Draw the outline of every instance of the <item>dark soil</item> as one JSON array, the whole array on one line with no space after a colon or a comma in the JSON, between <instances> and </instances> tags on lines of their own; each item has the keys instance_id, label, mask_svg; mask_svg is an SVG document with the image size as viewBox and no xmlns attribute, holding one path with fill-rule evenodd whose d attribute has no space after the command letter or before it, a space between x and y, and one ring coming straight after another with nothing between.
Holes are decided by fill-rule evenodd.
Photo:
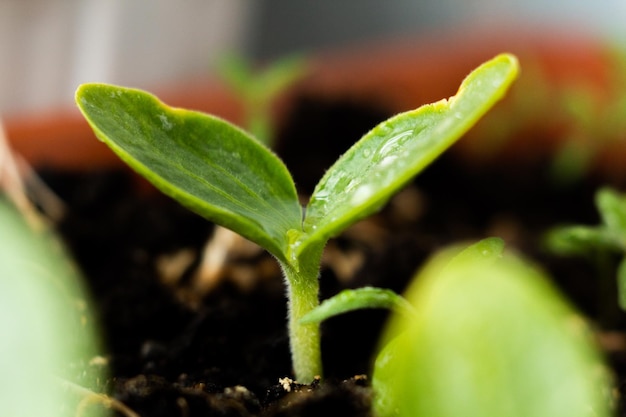
<instances>
[{"instance_id":1,"label":"dark soil","mask_svg":"<svg viewBox=\"0 0 626 417\"><path fill-rule=\"evenodd\" d=\"M286 313L282 276L270 256L262 252L229 260L217 285L203 294L189 294L201 249L213 234L214 226L157 193L146 192L127 171L117 171L78 175L55 172L41 172L48 183L67 203L71 211L59 227L88 281L106 341L106 356L113 376L103 388L143 417L210 416L315 416L319 415L370 416L371 394L368 377L377 338L387 314L383 311L360 311L332 319L323 324L324 382L300 385L283 378L292 377L285 324ZM603 329L622 330L625 318L616 309L616 300L600 298L602 288L591 265L584 260L562 260L541 251L540 234L557 219L564 222L598 223L592 197L598 184L591 182L570 187L555 187L546 178L544 163L522 169L513 166L471 169L446 154L380 212L331 242L321 276L322 298L329 297L342 289L370 285L402 290L424 259L435 250L454 241L497 235L545 266L565 293ZM306 195L336 157L387 114L381 110L361 107L348 103L328 103L303 99L281 134L277 149L294 175L300 191ZM185 251L196 255L174 280L165 280L156 260ZM626 364L623 351L608 352L620 378ZM242 286L237 274L257 268L259 278Z\"/></svg>"}]
</instances>

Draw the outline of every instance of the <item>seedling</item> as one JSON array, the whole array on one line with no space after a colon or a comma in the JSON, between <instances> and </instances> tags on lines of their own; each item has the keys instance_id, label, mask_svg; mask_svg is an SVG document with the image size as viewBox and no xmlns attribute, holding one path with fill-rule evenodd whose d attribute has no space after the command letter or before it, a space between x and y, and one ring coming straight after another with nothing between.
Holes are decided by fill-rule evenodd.
<instances>
[{"instance_id":1,"label":"seedling","mask_svg":"<svg viewBox=\"0 0 626 417\"><path fill-rule=\"evenodd\" d=\"M489 238L464 249L456 247L443 250L424 266L410 285L405 295L417 313L410 317L398 315L392 319L383 339L383 348L376 360L372 383L375 394L374 407L378 417L416 417L496 416L517 417L541 416L562 417L607 417L611 415L611 378L587 323L563 298L539 269L520 257L506 252L501 239Z\"/></svg>"},{"instance_id":2,"label":"seedling","mask_svg":"<svg viewBox=\"0 0 626 417\"><path fill-rule=\"evenodd\" d=\"M102 84L86 84L78 87L76 102L98 138L105 142L118 156L165 193L213 222L231 229L264 248L278 260L286 277L289 317L288 323L294 373L298 381L307 382L322 374L319 323L301 324L299 319L318 305L318 277L323 248L328 240L359 220L378 210L400 189L472 127L504 94L517 75L518 65L515 56L502 54L483 64L464 80L455 96L393 117L375 127L342 156L326 173L315 188L305 209L301 207L293 180L282 161L252 136L224 120L202 113L168 107L153 96L143 91Z\"/></svg>"},{"instance_id":3,"label":"seedling","mask_svg":"<svg viewBox=\"0 0 626 417\"><path fill-rule=\"evenodd\" d=\"M300 56L291 56L275 61L269 66L260 70L255 69L250 62L241 57L233 56L224 56L217 68L221 77L241 101L244 109L244 126L255 138L268 146L272 147L275 136L273 132L270 113L272 102L291 85L304 76L307 69L306 61Z\"/></svg>"},{"instance_id":4,"label":"seedling","mask_svg":"<svg viewBox=\"0 0 626 417\"><path fill-rule=\"evenodd\" d=\"M610 188L603 188L597 191L595 198L595 203L601 218L601 224L597 226L589 226L579 225L559 227L549 232L547 238L547 244L553 252L564 255L586 256L596 263L602 275L607 275L605 266L609 257L616 254L621 256L621 260L617 269L617 285L619 306L626 311L626 196Z\"/></svg>"}]
</instances>

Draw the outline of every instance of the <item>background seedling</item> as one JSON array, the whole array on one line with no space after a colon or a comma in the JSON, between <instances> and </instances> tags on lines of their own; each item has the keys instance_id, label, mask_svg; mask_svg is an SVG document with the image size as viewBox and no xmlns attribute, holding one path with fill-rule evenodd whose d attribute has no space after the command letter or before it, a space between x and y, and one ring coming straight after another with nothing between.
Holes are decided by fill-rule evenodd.
<instances>
[{"instance_id":1,"label":"background seedling","mask_svg":"<svg viewBox=\"0 0 626 417\"><path fill-rule=\"evenodd\" d=\"M621 257L617 270L617 285L619 306L626 311L626 195L622 194L611 188L602 188L595 194L595 203L602 222L596 226L575 225L558 227L548 233L546 240L549 249L558 254L569 256L583 256L594 262L597 267L601 280L605 282L610 278L606 276L615 274L609 266L612 258L616 255Z\"/></svg>"},{"instance_id":2,"label":"background seedling","mask_svg":"<svg viewBox=\"0 0 626 417\"><path fill-rule=\"evenodd\" d=\"M307 64L305 59L299 56L289 56L273 62L267 67L260 69L254 68L250 62L239 56L231 55L223 58L217 67L218 72L221 77L241 101L244 109L244 125L247 131L260 141L272 148L275 136L272 126L271 114L272 102L289 87L304 76L307 70Z\"/></svg>"},{"instance_id":3,"label":"background seedling","mask_svg":"<svg viewBox=\"0 0 626 417\"><path fill-rule=\"evenodd\" d=\"M552 175L560 184L569 184L582 180L601 159L602 154L624 141L626 102L626 55L622 49L608 49L607 54L611 60L611 65L607 65L609 88L605 91L599 91L597 85L581 80L575 80L566 84L565 88L555 94L557 98L556 104L567 122L562 124L568 126L563 142L557 150L552 165Z\"/></svg>"},{"instance_id":4,"label":"background seedling","mask_svg":"<svg viewBox=\"0 0 626 417\"><path fill-rule=\"evenodd\" d=\"M518 73L517 59L509 54L502 54L483 64L466 78L455 96L393 117L375 127L342 156L326 173L317 185L305 209L300 206L294 183L287 169L277 156L246 132L221 119L197 112L170 108L143 91L102 84L86 84L79 87L76 96L77 103L96 135L126 162L165 193L212 221L238 233L268 250L279 262L286 278L289 307L289 331L294 371L298 381L307 382L322 374L319 324L300 324L300 318L318 305L318 277L322 252L326 242L352 224L378 210L389 198L457 140L502 97Z\"/></svg>"},{"instance_id":5,"label":"background seedling","mask_svg":"<svg viewBox=\"0 0 626 417\"><path fill-rule=\"evenodd\" d=\"M543 142L544 151L549 150L549 179L559 186L571 186L584 179L594 167L612 176L620 173L606 165L606 157L622 145L626 128L626 54L622 48L607 47L603 52L607 60L603 68L606 72L603 77L588 77L574 71L564 74L557 80L539 57L527 56L524 62L524 73L507 97L506 103L491 113L478 125L474 136L482 140L468 141L468 149L476 159L491 159L505 149L513 138L522 139L529 135L538 135L548 141Z\"/></svg>"},{"instance_id":6,"label":"background seedling","mask_svg":"<svg viewBox=\"0 0 626 417\"><path fill-rule=\"evenodd\" d=\"M548 277L520 257L503 252L503 241L491 237L461 251L456 247L445 250L435 256L414 279L405 295L417 313L408 319L400 315L394 316L383 340L383 347L376 361L372 382L375 393L374 405L377 416L418 417L496 416L517 417L541 416L564 417L606 417L611 415L611 381L605 364L585 321L549 283Z\"/></svg>"}]
</instances>

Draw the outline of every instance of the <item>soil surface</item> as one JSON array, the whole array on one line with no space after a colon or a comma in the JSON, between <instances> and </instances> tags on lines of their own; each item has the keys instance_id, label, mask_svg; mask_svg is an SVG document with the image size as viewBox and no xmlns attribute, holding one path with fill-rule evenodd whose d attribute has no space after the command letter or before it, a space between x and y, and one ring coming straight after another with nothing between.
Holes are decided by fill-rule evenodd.
<instances>
[{"instance_id":1,"label":"soil surface","mask_svg":"<svg viewBox=\"0 0 626 417\"><path fill-rule=\"evenodd\" d=\"M375 310L356 312L328 320L323 326L324 382L301 385L292 381L286 329L284 288L279 268L270 256L242 241L235 241L225 261L209 271L200 267L200 256L206 244L219 235L216 227L163 196L148 189L125 170L80 175L42 171L42 176L69 206L69 214L58 226L87 278L106 341L105 357L113 374L102 388L143 417L240 416L312 416L316 415L371 416L370 366L387 312ZM598 223L592 200L597 184L592 182L559 188L547 181L545 162L532 167L466 167L451 153L440 158L375 216L352 227L328 245L321 276L321 298L326 298L345 288L373 285L402 291L422 262L436 249L459 240L498 236L545 266L568 297L615 341L606 349L621 386L626 365L622 332L625 320L614 299L601 298L602 286L595 277L593 266L584 260L559 259L541 250L541 234L559 218L560 222ZM277 150L292 172L302 196L307 195L329 165L365 132L389 115L384 111L345 103L303 99L279 135Z\"/></svg>"}]
</instances>

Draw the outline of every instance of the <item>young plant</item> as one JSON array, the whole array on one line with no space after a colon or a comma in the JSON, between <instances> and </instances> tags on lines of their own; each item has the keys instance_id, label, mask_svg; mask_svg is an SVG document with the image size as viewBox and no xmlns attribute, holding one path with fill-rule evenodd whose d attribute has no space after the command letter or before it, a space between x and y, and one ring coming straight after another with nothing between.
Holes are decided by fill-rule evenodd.
<instances>
[{"instance_id":1,"label":"young plant","mask_svg":"<svg viewBox=\"0 0 626 417\"><path fill-rule=\"evenodd\" d=\"M578 225L558 227L548 233L546 240L549 249L558 254L569 256L584 256L595 262L602 275L607 275L607 266L610 257L616 254L622 257L617 269L617 285L619 306L626 311L626 195L609 188L602 188L595 194L595 203L601 218L601 224L597 226L590 226Z\"/></svg>"},{"instance_id":2,"label":"young plant","mask_svg":"<svg viewBox=\"0 0 626 417\"><path fill-rule=\"evenodd\" d=\"M76 96L78 106L98 137L126 162L162 191L213 222L231 229L264 248L278 260L286 278L289 314L288 325L294 372L298 381L307 382L322 374L319 324L301 324L299 319L318 305L318 277L322 252L326 242L352 224L378 210L389 198L457 140L502 97L519 72L515 56L502 54L485 63L468 75L455 96L393 117L375 127L342 156L326 173L317 185L305 209L301 207L293 180L282 161L253 137L224 120L197 112L171 108L143 91L102 84L86 84L79 87Z\"/></svg>"},{"instance_id":3,"label":"young plant","mask_svg":"<svg viewBox=\"0 0 626 417\"><path fill-rule=\"evenodd\" d=\"M405 295L415 310L413 316L399 315L393 317L382 341L383 348L376 359L372 383L375 395L374 407L379 417L479 417L490 416L513 417L607 417L611 415L611 394L612 384L607 367L585 321L550 284L548 277L520 257L503 252L503 241L491 237L462 250L456 247L445 250L434 256L414 279Z\"/></svg>"},{"instance_id":4,"label":"young plant","mask_svg":"<svg viewBox=\"0 0 626 417\"><path fill-rule=\"evenodd\" d=\"M306 61L298 56L290 56L274 62L268 67L258 71L252 66L250 62L240 57L232 55L224 57L219 63L217 69L220 76L233 91L241 101L244 109L244 126L255 138L268 146L272 147L275 136L271 124L270 110L272 101L291 85L304 76L307 68Z\"/></svg>"}]
</instances>

